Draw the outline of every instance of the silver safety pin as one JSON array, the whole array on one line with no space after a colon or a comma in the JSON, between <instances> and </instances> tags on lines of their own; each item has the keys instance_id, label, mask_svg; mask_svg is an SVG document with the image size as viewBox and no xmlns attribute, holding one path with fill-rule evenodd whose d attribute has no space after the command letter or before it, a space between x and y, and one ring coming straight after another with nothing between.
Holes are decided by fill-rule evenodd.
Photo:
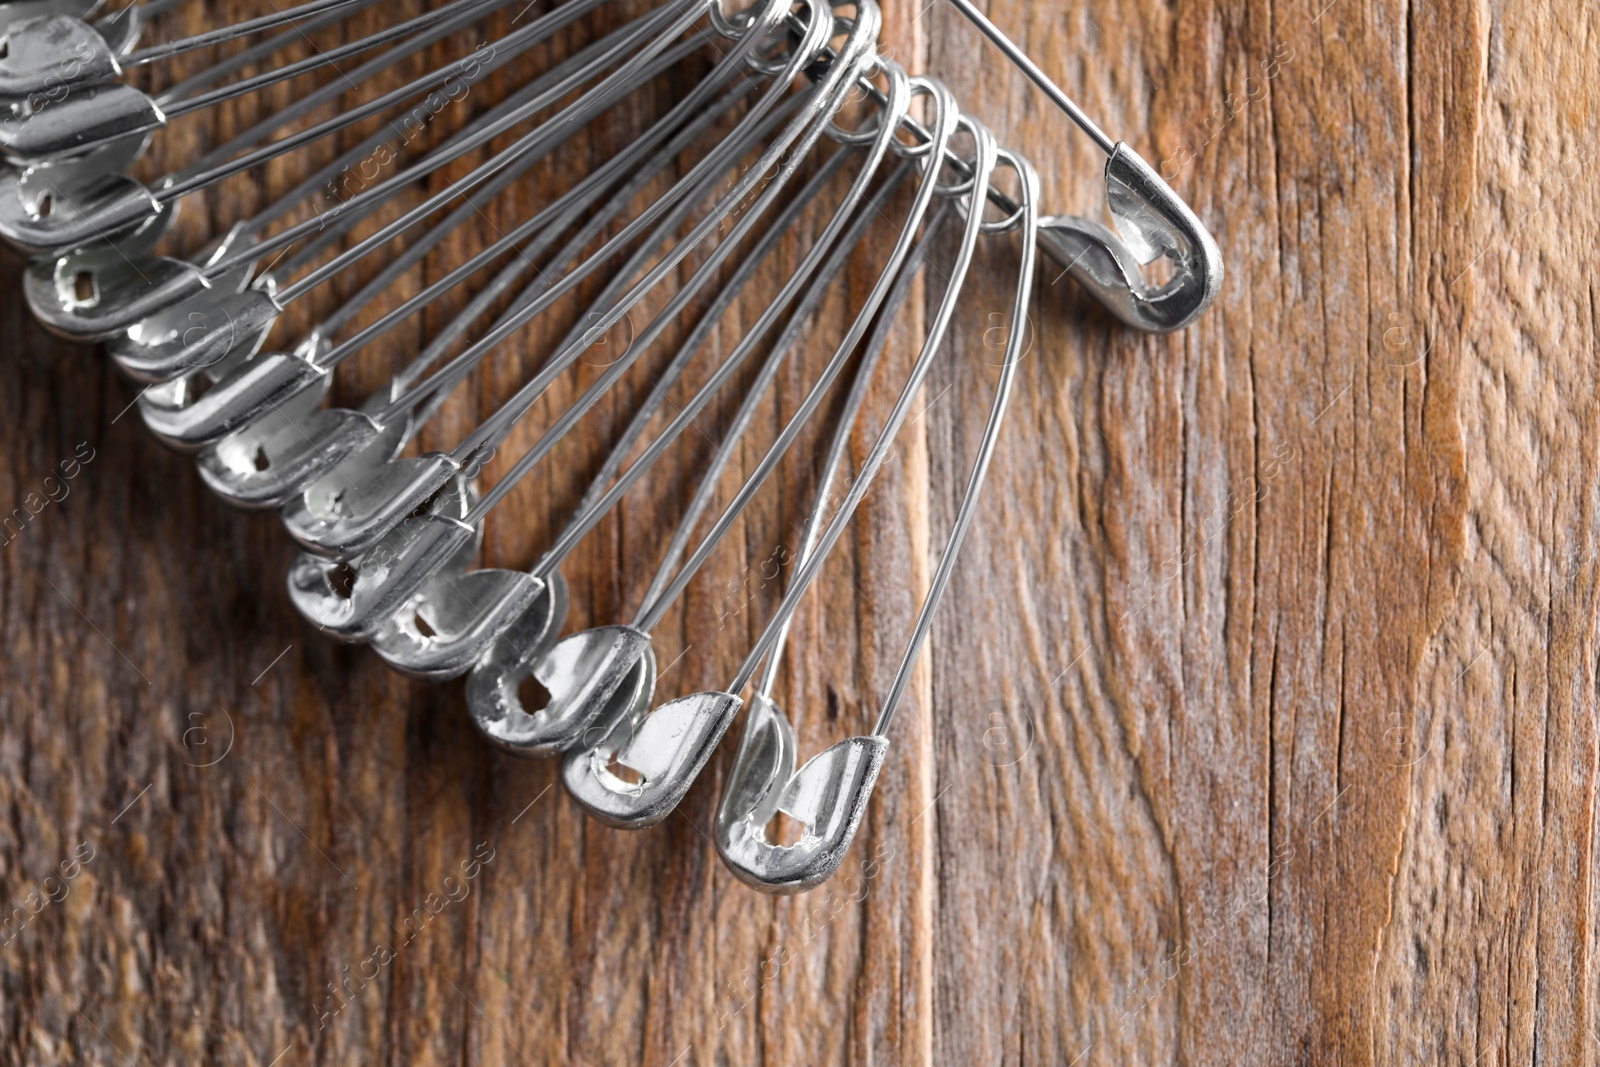
<instances>
[{"instance_id":1,"label":"silver safety pin","mask_svg":"<svg viewBox=\"0 0 1600 1067\"><path fill-rule=\"evenodd\" d=\"M1116 231L1090 220L1064 214L1041 218L1037 240L1044 251L1124 324L1147 332L1170 332L1191 325L1215 299L1224 278L1221 252L1209 231L1152 167L1124 142L1111 140L1052 80L969 0L947 0L970 21L1107 155L1105 178L1108 206ZM1140 268L1164 256L1172 264L1172 277L1162 285L1145 283ZM1016 207L992 190L989 197L1010 213Z\"/></svg>"},{"instance_id":2,"label":"silver safety pin","mask_svg":"<svg viewBox=\"0 0 1600 1067\"><path fill-rule=\"evenodd\" d=\"M1037 240L1048 255L1125 325L1147 332L1169 332L1185 328L1199 318L1221 290L1224 261L1214 239L1195 214L1148 163L1124 142L1114 142L969 0L950 0L1108 156L1105 174L1108 207L1115 231L1095 221L1067 215L1041 217ZM1163 285L1145 283L1140 268L1164 256L1170 263L1173 275ZM986 198L1009 216L1018 206L1002 192L990 187ZM902 124L912 137L924 142L929 133L910 116ZM865 95L882 103L881 91L864 78L859 85ZM965 164L947 152L944 160L962 175Z\"/></svg>"},{"instance_id":3,"label":"silver safety pin","mask_svg":"<svg viewBox=\"0 0 1600 1067\"><path fill-rule=\"evenodd\" d=\"M976 157L969 170L970 194L962 240L951 279L913 371L857 479L811 555L799 565L776 618L786 623L864 494L908 412L938 350L979 233L1021 228L1024 237L1004 363L975 464L938 568L921 607L909 643L870 734L841 741L796 768L794 730L770 698L772 666L752 706L738 756L726 784L718 813L715 841L724 862L741 881L768 892L797 892L817 885L837 869L859 827L887 751L887 733L972 519L1003 419L1025 336L1027 303L1031 293L1037 212L1038 179L1024 159L996 149L988 132L972 122ZM979 190L988 188L995 165L1003 161L1018 173L1022 202L1010 216L995 223L983 222ZM781 811L804 826L800 839L790 844L774 842L767 835L772 820ZM769 631L751 655L781 648L784 632Z\"/></svg>"}]
</instances>

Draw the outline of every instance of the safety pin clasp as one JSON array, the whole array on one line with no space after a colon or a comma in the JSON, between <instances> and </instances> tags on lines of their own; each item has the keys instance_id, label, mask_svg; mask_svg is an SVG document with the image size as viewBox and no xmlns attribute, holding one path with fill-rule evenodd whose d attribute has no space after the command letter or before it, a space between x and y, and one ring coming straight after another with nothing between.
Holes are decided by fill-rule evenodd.
<instances>
[{"instance_id":1,"label":"safety pin clasp","mask_svg":"<svg viewBox=\"0 0 1600 1067\"><path fill-rule=\"evenodd\" d=\"M449 495L465 496L467 484L459 466L448 454L435 452L387 461L352 477L329 472L290 496L282 508L281 519L290 536L309 553L335 559L348 558L366 551L437 498Z\"/></svg>"},{"instance_id":2,"label":"safety pin clasp","mask_svg":"<svg viewBox=\"0 0 1600 1067\"><path fill-rule=\"evenodd\" d=\"M268 293L254 287L231 293L215 282L213 286L133 324L106 342L107 351L118 367L136 381L153 384L169 382L226 363L249 359L259 352L280 312Z\"/></svg>"},{"instance_id":3,"label":"safety pin clasp","mask_svg":"<svg viewBox=\"0 0 1600 1067\"><path fill-rule=\"evenodd\" d=\"M1197 319L1219 293L1223 278L1222 256L1216 242L1196 216L1147 163L1125 143L1119 142L1106 163L1105 176L1108 204L1116 231L1096 222L1073 216L1042 217L1037 238L1040 247L1124 324L1148 332L1168 332L1184 328ZM1172 264L1173 276L1161 285L1146 284L1140 268L1164 256Z\"/></svg>"},{"instance_id":4,"label":"safety pin clasp","mask_svg":"<svg viewBox=\"0 0 1600 1067\"><path fill-rule=\"evenodd\" d=\"M652 710L648 708L648 698L612 727L597 745L575 747L564 759L562 772L565 788L588 813L604 824L625 829L645 829L665 819L683 798L726 731L743 701L735 694L711 690L676 699ZM629 772L626 778L612 767Z\"/></svg>"},{"instance_id":5,"label":"safety pin clasp","mask_svg":"<svg viewBox=\"0 0 1600 1067\"><path fill-rule=\"evenodd\" d=\"M464 571L476 554L481 529L442 509L409 520L356 559L341 563L300 552L291 568L287 582L291 601L303 617L341 641L365 641L393 618L416 592L441 571ZM447 501L465 509L465 501Z\"/></svg>"},{"instance_id":6,"label":"safety pin clasp","mask_svg":"<svg viewBox=\"0 0 1600 1067\"><path fill-rule=\"evenodd\" d=\"M0 121L0 150L8 161L21 166L73 157L160 129L166 122L166 115L151 97L126 83L114 82L85 87L61 100L36 110L12 108L10 116Z\"/></svg>"},{"instance_id":7,"label":"safety pin clasp","mask_svg":"<svg viewBox=\"0 0 1600 1067\"><path fill-rule=\"evenodd\" d=\"M0 177L0 240L29 255L59 254L86 247L110 247L129 257L144 256L169 229L176 216L177 203L162 203L145 185L122 174L106 174L69 190L54 184L54 168L38 165Z\"/></svg>"},{"instance_id":8,"label":"safety pin clasp","mask_svg":"<svg viewBox=\"0 0 1600 1067\"><path fill-rule=\"evenodd\" d=\"M717 819L716 846L727 865L742 882L767 892L796 893L812 888L828 878L842 862L861 822L890 743L885 737L873 735L848 738L816 755L795 772L795 740L787 718L771 701L758 695L750 703L744 738L726 786ZM804 824L802 836L793 844L776 844L767 839L768 826L780 811Z\"/></svg>"},{"instance_id":9,"label":"safety pin clasp","mask_svg":"<svg viewBox=\"0 0 1600 1067\"><path fill-rule=\"evenodd\" d=\"M385 662L405 675L428 680L447 680L470 671L487 646L530 611L552 612L551 591L540 578L527 572L495 568L480 568L462 572L442 571L422 586L400 609L371 636L370 644Z\"/></svg>"},{"instance_id":10,"label":"safety pin clasp","mask_svg":"<svg viewBox=\"0 0 1600 1067\"><path fill-rule=\"evenodd\" d=\"M547 650L533 649L531 653L511 647L502 639L468 676L467 701L474 723L492 743L515 754L533 756L557 755L579 742L591 725L613 706L621 691L624 705L631 705L637 687L636 664L649 650L650 635L632 626L612 625L581 631L550 645ZM543 707L527 710L517 690L530 675L544 688L549 697Z\"/></svg>"},{"instance_id":11,"label":"safety pin clasp","mask_svg":"<svg viewBox=\"0 0 1600 1067\"><path fill-rule=\"evenodd\" d=\"M34 112L65 100L73 90L111 81L122 73L115 48L98 30L79 17L55 14L12 23L0 29L6 49L0 60L0 107L9 103L13 111ZM136 27L137 18L117 19L111 26L120 30ZM137 3L127 10L137 10Z\"/></svg>"},{"instance_id":12,"label":"safety pin clasp","mask_svg":"<svg viewBox=\"0 0 1600 1067\"><path fill-rule=\"evenodd\" d=\"M301 413L313 407L331 384L331 371L296 353L270 353L245 359L204 392L194 396L204 371L144 390L137 401L144 424L167 446L182 452L193 452L246 426L267 410L294 402Z\"/></svg>"},{"instance_id":13,"label":"safety pin clasp","mask_svg":"<svg viewBox=\"0 0 1600 1067\"><path fill-rule=\"evenodd\" d=\"M141 320L185 298L209 288L202 269L189 262L166 257L143 257L137 264L113 248L101 246L57 257L39 257L29 263L23 276L24 298L43 326L58 337L79 342L107 340Z\"/></svg>"}]
</instances>

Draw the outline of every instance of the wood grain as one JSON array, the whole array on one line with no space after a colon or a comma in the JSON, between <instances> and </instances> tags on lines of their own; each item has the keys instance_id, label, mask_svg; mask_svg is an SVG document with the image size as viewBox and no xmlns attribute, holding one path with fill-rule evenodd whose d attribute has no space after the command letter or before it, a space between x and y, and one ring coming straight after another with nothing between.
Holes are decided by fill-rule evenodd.
<instances>
[{"instance_id":1,"label":"wood grain","mask_svg":"<svg viewBox=\"0 0 1600 1067\"><path fill-rule=\"evenodd\" d=\"M18 298L21 258L1 255L0 513L55 494L0 551L0 906L26 915L0 946L0 1061L8 1063L1594 1064L1600 1057L1596 860L1600 574L1597 333L1596 9L1565 3L1191 0L1038 4L994 0L989 10L1103 125L1159 165L1217 235L1229 270L1223 297L1199 326L1171 338L1134 337L1044 266L1029 351L987 494L896 733L868 823L835 883L797 899L753 895L724 871L706 835L731 751L721 751L675 817L643 835L590 823L563 794L553 764L492 753L466 721L460 686L413 683L303 625L280 590L290 551L274 517L231 512L124 410L136 394L101 354L50 338ZM860 730L888 682L980 433L1011 252L986 250L917 418L796 627L794 665L780 689L809 751ZM887 4L886 51L945 80L967 107L1039 164L1052 211L1101 211L1097 156L945 5ZM780 590L750 577L792 535L813 452L786 466L659 633L673 691L721 685ZM574 629L633 611L704 443L685 449L568 561ZM640 395L635 388L576 433L489 525L486 560L528 565ZM565 323L533 329L430 429L424 447L448 446L525 376ZM406 279L413 293L532 208L559 179L552 162ZM294 180L278 163L186 210L178 237L196 242ZM283 87L156 139L153 174L294 97ZM337 383L340 401L357 400L458 305L444 304ZM650 117L642 106L586 130L574 150L598 160ZM639 4L609 6L534 58L545 63L619 24ZM175 36L256 6L191 2L157 25ZM770 430L796 406L808 380L797 367L760 415ZM725 350L764 305L751 295L717 335ZM603 369L588 367L537 412L546 421ZM351 33L422 7L406 0L357 15ZM802 250L790 246L754 289L768 292ZM917 323L907 322L892 358L908 360Z\"/></svg>"}]
</instances>

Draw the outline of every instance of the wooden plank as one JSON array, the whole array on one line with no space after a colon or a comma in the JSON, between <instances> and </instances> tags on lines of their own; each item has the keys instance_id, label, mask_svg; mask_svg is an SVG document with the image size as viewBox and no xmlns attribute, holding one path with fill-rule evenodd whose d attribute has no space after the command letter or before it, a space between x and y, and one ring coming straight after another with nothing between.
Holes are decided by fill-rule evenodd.
<instances>
[{"instance_id":1,"label":"wooden plank","mask_svg":"<svg viewBox=\"0 0 1600 1067\"><path fill-rule=\"evenodd\" d=\"M1130 336L1045 264L1032 310L1032 339L985 501L904 710L867 826L835 882L797 899L753 895L723 870L707 837L732 744L666 825L641 835L600 828L565 799L553 764L492 753L465 719L461 686L412 683L300 622L280 590L290 551L274 516L231 513L125 409L136 394L101 355L49 337L17 298L22 259L2 254L0 514L23 506L0 555L0 919L21 909L0 945L0 1060L23 1063L1595 1063L1600 1017L1595 987L1596 645L1596 284L1583 274L1596 233L1594 11L1570 5L1220 2L1038 5L996 0L989 10L1109 130L1159 165L1217 234L1229 266L1222 299L1200 326L1172 338ZM986 411L1015 252L983 250L941 362L882 481L799 620L780 702L796 713L807 752L862 729L887 683L954 511ZM658 632L665 694L723 685L781 589L771 565L792 547L817 442L805 441ZM1050 211L1100 212L1098 156L946 6L888 5L884 51L947 82L969 110L1038 163ZM683 449L567 562L575 628L630 614L710 443ZM486 562L525 567L549 538L639 395L637 383L571 437L489 523ZM567 325L556 316L526 336L425 433L423 447L448 447L528 374ZM540 203L563 177L550 163L405 279L414 293ZM303 92L283 87L157 137L147 168L156 175ZM286 162L185 205L177 236L192 243L296 181ZM457 301L394 333L336 386L339 402L358 401L459 306ZM757 418L766 434L793 410L829 348L818 338ZM729 349L804 250L790 242L714 341ZM581 133L574 156L599 160L651 117L640 105ZM539 407L491 474L604 370L598 358ZM645 8L606 6L534 58L548 63ZM216 2L178 7L160 32L191 32L254 6ZM507 73L436 118L442 134L509 87ZM289 311L291 338L370 272ZM407 0L357 15L351 34L424 7ZM719 507L763 448L749 441L719 486ZM462 33L387 84L477 43ZM903 368L921 324L907 321L890 354Z\"/></svg>"}]
</instances>

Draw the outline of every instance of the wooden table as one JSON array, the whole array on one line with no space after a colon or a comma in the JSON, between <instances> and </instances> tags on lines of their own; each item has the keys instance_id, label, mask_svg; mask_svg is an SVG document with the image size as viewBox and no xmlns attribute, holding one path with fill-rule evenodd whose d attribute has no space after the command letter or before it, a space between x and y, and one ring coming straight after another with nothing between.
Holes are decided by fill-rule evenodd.
<instances>
[{"instance_id":1,"label":"wooden table","mask_svg":"<svg viewBox=\"0 0 1600 1067\"><path fill-rule=\"evenodd\" d=\"M465 717L461 686L412 683L300 622L281 589L290 549L273 516L232 513L127 410L136 394L102 355L46 336L18 299L21 257L3 255L0 512L27 506L0 553L0 886L9 923L0 956L0 1058L9 1063L491 1064L1594 1064L1600 1044L1596 861L1600 466L1595 395L1600 288L1588 277L1598 232L1595 7L1577 3L1005 3L989 10L1110 131L1158 163L1218 237L1229 272L1221 298L1199 326L1173 337L1133 336L1045 265L1014 405L976 526L912 688L866 825L839 877L807 896L768 899L734 882L707 837L732 743L664 826L634 835L589 822L561 790L555 765L492 752ZM809 752L865 728L937 555L983 415L993 331L1010 285L999 253L975 277L924 406L795 633L795 670L779 689ZM885 38L909 70L936 72L977 115L1039 163L1050 209L1101 215L1098 155L946 5L893 4ZM664 687L687 693L725 678L782 587L766 564L798 519L783 492L763 499L663 629ZM699 454L676 457L657 485L584 544L568 565L575 628L631 613ZM574 436L489 530L488 561L526 567L628 411L624 397ZM423 445L445 447L529 372L542 335L532 335L450 408ZM157 139L152 174L294 96L282 88ZM196 241L298 175L282 162L186 211L179 226ZM187 33L229 13L197 2L158 26ZM455 257L491 239L512 206L444 248ZM796 371L764 412L772 426L804 391ZM370 28L418 6L411 0L358 16ZM379 380L358 375L337 387L347 403Z\"/></svg>"}]
</instances>

